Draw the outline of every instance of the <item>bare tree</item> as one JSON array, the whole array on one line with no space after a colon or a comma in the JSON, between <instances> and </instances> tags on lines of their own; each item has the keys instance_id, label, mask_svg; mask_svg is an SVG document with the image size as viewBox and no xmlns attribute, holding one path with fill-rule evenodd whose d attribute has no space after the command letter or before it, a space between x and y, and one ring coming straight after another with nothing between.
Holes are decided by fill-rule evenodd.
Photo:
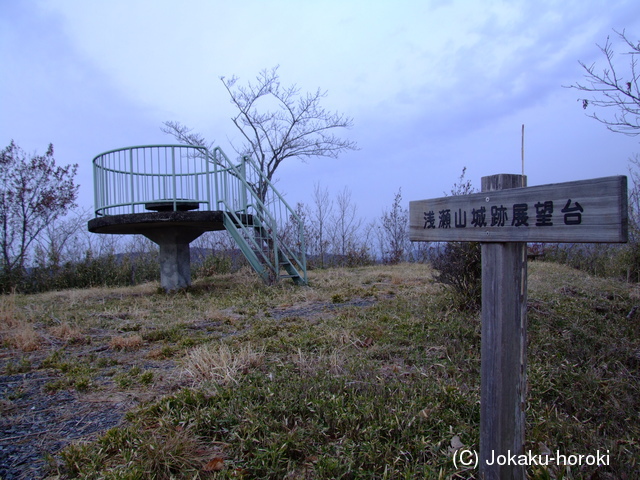
<instances>
[{"instance_id":1,"label":"bare tree","mask_svg":"<svg viewBox=\"0 0 640 480\"><path fill-rule=\"evenodd\" d=\"M320 103L327 96L327 92L319 89L312 93L301 94L300 90L295 84L285 88L281 85L277 66L271 69L262 70L256 78L256 83L249 82L246 86L238 85L238 77L234 76L230 78L221 77L221 81L229 93L231 102L237 109L239 113L231 119L244 138L243 146L235 149L241 154L252 154L267 178L271 181L275 172L281 163L288 158L306 159L313 157L324 157L337 158L342 151L357 149L355 142L340 138L334 132L339 129L352 127L353 122L351 118L339 113L326 110Z\"/></svg>"},{"instance_id":2,"label":"bare tree","mask_svg":"<svg viewBox=\"0 0 640 480\"><path fill-rule=\"evenodd\" d=\"M56 166L51 143L44 155L33 155L28 157L24 151L12 141L0 154L0 241L2 269L6 275L23 271L30 247L46 227L74 207L79 187L75 184L74 179L78 165Z\"/></svg>"},{"instance_id":3,"label":"bare tree","mask_svg":"<svg viewBox=\"0 0 640 480\"><path fill-rule=\"evenodd\" d=\"M214 146L214 142L208 142L202 135L183 125L175 121L165 121L161 130L165 133L173 136L180 142L188 145L205 147L211 150Z\"/></svg>"},{"instance_id":4,"label":"bare tree","mask_svg":"<svg viewBox=\"0 0 640 480\"><path fill-rule=\"evenodd\" d=\"M361 219L357 218L357 206L351 201L351 192L348 187L346 187L336 196L336 211L332 218L332 235L334 248L334 252L345 257L351 250L355 250L357 235L362 223Z\"/></svg>"},{"instance_id":5,"label":"bare tree","mask_svg":"<svg viewBox=\"0 0 640 480\"><path fill-rule=\"evenodd\" d=\"M381 252L383 249L383 243L381 233L381 228L376 218L361 226L360 243L360 250L367 252L370 262L373 263L377 262L378 258L377 252Z\"/></svg>"},{"instance_id":6,"label":"bare tree","mask_svg":"<svg viewBox=\"0 0 640 480\"><path fill-rule=\"evenodd\" d=\"M321 103L328 93L319 89L312 93L304 93L295 85L282 87L277 67L260 71L255 83L250 82L245 85L240 85L236 76L220 78L238 112L231 120L243 136L242 144L233 147L239 155L252 155L268 180L273 181L274 174L282 162L289 158L306 159L314 157L325 157L336 158L344 151L357 149L356 143L338 136L335 132L340 129L353 127L353 119L338 112L332 112L322 107ZM178 122L165 122L163 131L172 135L180 141L189 145L209 146L204 137ZM264 183L258 187L260 198L265 200L267 187Z\"/></svg>"},{"instance_id":7,"label":"bare tree","mask_svg":"<svg viewBox=\"0 0 640 480\"><path fill-rule=\"evenodd\" d=\"M381 219L381 231L383 243L382 258L385 263L395 264L404 260L408 241L408 210L402 207L402 200L401 189L395 194L391 209L383 212Z\"/></svg>"},{"instance_id":8,"label":"bare tree","mask_svg":"<svg viewBox=\"0 0 640 480\"><path fill-rule=\"evenodd\" d=\"M313 242L316 252L319 257L320 267L324 268L329 243L328 238L328 223L333 207L333 203L329 196L328 188L321 188L320 184L314 184L313 209L310 214L314 231L313 239L308 235L309 242Z\"/></svg>"},{"instance_id":9,"label":"bare tree","mask_svg":"<svg viewBox=\"0 0 640 480\"><path fill-rule=\"evenodd\" d=\"M37 244L36 249L37 253L36 257L40 265L58 269L65 262L80 262L89 245L85 238L88 233L86 228L87 222L92 217L90 208L75 208L63 218L59 218L47 224L42 233L36 240Z\"/></svg>"},{"instance_id":10,"label":"bare tree","mask_svg":"<svg viewBox=\"0 0 640 480\"><path fill-rule=\"evenodd\" d=\"M604 118L595 113L588 115L603 124L612 132L633 136L640 135L640 71L638 65L640 54L640 40L633 41L625 32L614 31L626 50L622 55L628 55L629 62L621 68L616 63L615 54L611 39L607 37L604 46L597 46L606 59L606 66L600 71L596 69L595 64L588 65L579 61L585 72L585 82L569 86L584 92L592 93L592 97L579 99L585 111L590 106L606 109L613 109L614 114ZM629 242L624 248L624 261L627 265L627 279L640 277L640 176L638 172L640 165L640 157L637 153L630 161L629 171L631 180L629 195Z\"/></svg>"},{"instance_id":11,"label":"bare tree","mask_svg":"<svg viewBox=\"0 0 640 480\"><path fill-rule=\"evenodd\" d=\"M585 110L591 106L607 109L612 107L615 111L612 116L602 117L595 112L589 116L602 123L611 131L633 136L640 135L640 90L639 86L640 72L638 68L638 59L640 55L640 41L633 42L624 30L620 32L614 31L629 50L623 54L629 56L629 64L624 74L614 61L615 52L610 37L606 39L604 46L597 45L599 49L606 58L606 66L600 71L595 64L588 65L581 61L579 62L585 72L585 82L578 82L568 87L592 94L591 98L579 98Z\"/></svg>"}]
</instances>

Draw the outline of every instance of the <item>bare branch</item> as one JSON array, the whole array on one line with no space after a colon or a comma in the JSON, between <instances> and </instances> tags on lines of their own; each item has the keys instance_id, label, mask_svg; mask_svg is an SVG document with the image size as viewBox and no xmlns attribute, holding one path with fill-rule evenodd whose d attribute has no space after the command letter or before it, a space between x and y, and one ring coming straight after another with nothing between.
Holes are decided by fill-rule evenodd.
<instances>
[{"instance_id":1,"label":"bare branch","mask_svg":"<svg viewBox=\"0 0 640 480\"><path fill-rule=\"evenodd\" d=\"M233 147L239 155L252 155L268 180L273 181L274 173L283 161L289 158L298 158L304 160L311 157L325 157L336 158L344 151L357 149L356 143L336 135L336 129L352 128L353 120L345 115L327 110L320 105L327 93L320 90L302 95L296 84L286 87L281 86L278 70L279 65L269 69L264 69L257 75L255 81L240 86L237 76L219 77L238 113L230 119L244 138L242 145ZM163 132L170 134L183 143L212 148L212 144L207 145L205 138L178 122L164 122ZM259 192L266 192L264 188L259 188Z\"/></svg>"},{"instance_id":2,"label":"bare branch","mask_svg":"<svg viewBox=\"0 0 640 480\"><path fill-rule=\"evenodd\" d=\"M315 93L300 94L300 90L295 84L285 88L281 86L277 66L269 70L265 69L256 77L256 82L241 86L237 85L238 78L234 76L229 79L221 76L221 81L229 93L231 102L240 112L232 120L247 141L239 152L243 153L250 152L255 156L266 176L270 181L278 166L287 158L331 157L336 158L342 151L358 149L355 142L339 138L332 131L342 128L350 128L353 124L353 120L343 115L327 111L319 104L327 94L318 89ZM262 108L258 103L267 103L266 108Z\"/></svg>"},{"instance_id":3,"label":"bare branch","mask_svg":"<svg viewBox=\"0 0 640 480\"><path fill-rule=\"evenodd\" d=\"M193 130L178 122L174 121L168 121L163 123L164 127L161 127L162 132L171 135L180 142L188 145L205 147L209 149L213 148L215 142L207 142L205 138L201 134L192 132Z\"/></svg>"},{"instance_id":4,"label":"bare branch","mask_svg":"<svg viewBox=\"0 0 640 480\"><path fill-rule=\"evenodd\" d=\"M607 109L613 107L615 111L612 116L602 117L595 112L588 115L603 124L611 131L632 136L640 135L640 96L638 62L640 55L640 42L633 43L624 30L620 32L615 32L618 36L630 50L623 54L630 56L628 70L625 74L621 74L614 61L615 53L609 36L603 46L598 45L599 49L606 58L606 66L601 72L597 70L595 64L589 65L579 62L585 72L584 77L586 81L568 86L580 91L591 93L591 98L578 98L585 110L591 106Z\"/></svg>"}]
</instances>

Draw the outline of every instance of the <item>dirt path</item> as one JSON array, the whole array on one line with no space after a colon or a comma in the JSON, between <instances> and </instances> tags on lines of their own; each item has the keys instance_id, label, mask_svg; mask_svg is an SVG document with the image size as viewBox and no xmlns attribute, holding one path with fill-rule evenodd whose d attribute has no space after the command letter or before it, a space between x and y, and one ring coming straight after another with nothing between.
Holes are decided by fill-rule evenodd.
<instances>
[{"instance_id":1,"label":"dirt path","mask_svg":"<svg viewBox=\"0 0 640 480\"><path fill-rule=\"evenodd\" d=\"M133 404L129 401L99 400L90 400L83 395L71 390L61 390L50 393L44 393L44 386L57 376L53 371L35 371L26 373L0 377L3 398L10 398L10 403L5 400L0 421L0 477L6 480L17 479L42 478L47 468L45 457L52 452L56 452L74 440L90 438L120 423L126 410Z\"/></svg>"}]
</instances>

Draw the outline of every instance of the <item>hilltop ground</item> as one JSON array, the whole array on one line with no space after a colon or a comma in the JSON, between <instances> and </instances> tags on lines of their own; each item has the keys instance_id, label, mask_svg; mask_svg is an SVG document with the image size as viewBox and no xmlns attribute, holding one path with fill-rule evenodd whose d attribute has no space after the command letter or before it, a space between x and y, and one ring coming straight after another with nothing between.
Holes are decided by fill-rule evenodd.
<instances>
[{"instance_id":1,"label":"hilltop ground","mask_svg":"<svg viewBox=\"0 0 640 480\"><path fill-rule=\"evenodd\" d=\"M473 478L474 471L455 468L451 450L462 445L477 449L479 417L480 328L479 313L458 311L453 294L434 282L429 266L404 265L310 271L310 287L264 286L249 271L199 280L189 291L170 295L159 293L155 283L126 288L73 290L33 295L10 295L0 298L0 478L55 478L399 478ZM563 468L554 466L529 469L531 478L633 478L640 455L640 316L635 313L640 302L638 286L589 276L562 265L532 262L529 267L529 312L527 448L537 453L560 450L572 455L609 450L610 465Z\"/></svg>"}]
</instances>

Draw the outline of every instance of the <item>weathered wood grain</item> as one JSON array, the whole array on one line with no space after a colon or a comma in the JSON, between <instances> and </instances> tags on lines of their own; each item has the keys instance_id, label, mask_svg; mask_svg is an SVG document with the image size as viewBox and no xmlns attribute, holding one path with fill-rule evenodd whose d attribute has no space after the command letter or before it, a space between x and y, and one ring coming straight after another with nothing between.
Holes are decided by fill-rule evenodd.
<instances>
[{"instance_id":1,"label":"weathered wood grain","mask_svg":"<svg viewBox=\"0 0 640 480\"><path fill-rule=\"evenodd\" d=\"M507 243L482 243L481 381L480 454L480 479L525 480L525 466L489 464L490 460L500 455L524 455L526 382L526 319L527 273L526 243L511 242ZM519 175L496 175L483 178L483 189L505 188L510 185L520 186L527 180Z\"/></svg>"}]
</instances>

